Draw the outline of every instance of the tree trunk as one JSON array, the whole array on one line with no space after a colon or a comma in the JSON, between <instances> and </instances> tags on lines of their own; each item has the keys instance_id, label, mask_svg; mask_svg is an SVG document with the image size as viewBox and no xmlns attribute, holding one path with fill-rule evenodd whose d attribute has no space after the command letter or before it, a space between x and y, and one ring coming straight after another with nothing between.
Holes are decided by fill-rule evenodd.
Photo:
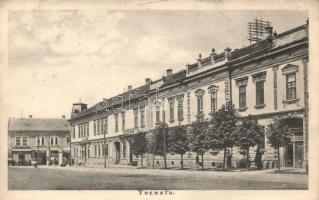
<instances>
[{"instance_id":1,"label":"tree trunk","mask_svg":"<svg viewBox=\"0 0 319 200\"><path fill-rule=\"evenodd\" d=\"M153 154L153 158L152 167L153 169L155 165L155 154Z\"/></svg>"},{"instance_id":2,"label":"tree trunk","mask_svg":"<svg viewBox=\"0 0 319 200\"><path fill-rule=\"evenodd\" d=\"M246 168L248 172L249 170L249 147L246 151Z\"/></svg>"},{"instance_id":3,"label":"tree trunk","mask_svg":"<svg viewBox=\"0 0 319 200\"><path fill-rule=\"evenodd\" d=\"M223 170L227 169L226 168L226 148L224 148L224 152L223 163Z\"/></svg>"},{"instance_id":4,"label":"tree trunk","mask_svg":"<svg viewBox=\"0 0 319 200\"><path fill-rule=\"evenodd\" d=\"M141 154L141 168L143 168L143 154Z\"/></svg>"},{"instance_id":5,"label":"tree trunk","mask_svg":"<svg viewBox=\"0 0 319 200\"><path fill-rule=\"evenodd\" d=\"M164 155L164 168L167 169L166 156L166 152Z\"/></svg>"},{"instance_id":6,"label":"tree trunk","mask_svg":"<svg viewBox=\"0 0 319 200\"><path fill-rule=\"evenodd\" d=\"M278 171L280 174L280 152L279 151L280 147L279 146L277 154L278 156Z\"/></svg>"},{"instance_id":7,"label":"tree trunk","mask_svg":"<svg viewBox=\"0 0 319 200\"><path fill-rule=\"evenodd\" d=\"M184 168L183 165L183 154L181 154L181 168L183 169Z\"/></svg>"},{"instance_id":8,"label":"tree trunk","mask_svg":"<svg viewBox=\"0 0 319 200\"><path fill-rule=\"evenodd\" d=\"M204 169L204 154L203 152L201 156L202 158L202 169Z\"/></svg>"}]
</instances>

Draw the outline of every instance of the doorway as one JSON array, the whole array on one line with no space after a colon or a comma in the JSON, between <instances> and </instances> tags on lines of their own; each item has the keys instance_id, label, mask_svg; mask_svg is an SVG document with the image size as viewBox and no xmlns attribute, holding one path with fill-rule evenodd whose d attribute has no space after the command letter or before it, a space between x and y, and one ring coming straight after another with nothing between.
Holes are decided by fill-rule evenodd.
<instances>
[{"instance_id":1,"label":"doorway","mask_svg":"<svg viewBox=\"0 0 319 200\"><path fill-rule=\"evenodd\" d=\"M114 143L115 149L115 164L119 164L120 162L120 142L116 142Z\"/></svg>"}]
</instances>

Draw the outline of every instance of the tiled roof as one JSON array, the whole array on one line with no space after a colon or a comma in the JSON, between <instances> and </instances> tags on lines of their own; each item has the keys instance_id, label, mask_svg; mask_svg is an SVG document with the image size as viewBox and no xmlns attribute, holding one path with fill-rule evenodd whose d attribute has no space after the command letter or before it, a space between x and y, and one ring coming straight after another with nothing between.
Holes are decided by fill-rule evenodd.
<instances>
[{"instance_id":1,"label":"tiled roof","mask_svg":"<svg viewBox=\"0 0 319 200\"><path fill-rule=\"evenodd\" d=\"M70 126L69 122L65 119L43 118L10 118L9 121L9 128L8 126L9 131L70 131Z\"/></svg>"},{"instance_id":2,"label":"tiled roof","mask_svg":"<svg viewBox=\"0 0 319 200\"><path fill-rule=\"evenodd\" d=\"M273 42L268 40L264 40L260 42L259 42L243 48L239 49L237 49L231 52L231 56L230 60L233 60L253 53L257 53L264 50L268 48L271 48L273 43L271 43Z\"/></svg>"},{"instance_id":3,"label":"tiled roof","mask_svg":"<svg viewBox=\"0 0 319 200\"><path fill-rule=\"evenodd\" d=\"M167 87L165 86L180 82L181 81L186 78L186 71L184 70L180 70L182 71L179 71L175 73L174 73L170 76L163 77L163 81L164 81L163 85L160 87Z\"/></svg>"}]
</instances>

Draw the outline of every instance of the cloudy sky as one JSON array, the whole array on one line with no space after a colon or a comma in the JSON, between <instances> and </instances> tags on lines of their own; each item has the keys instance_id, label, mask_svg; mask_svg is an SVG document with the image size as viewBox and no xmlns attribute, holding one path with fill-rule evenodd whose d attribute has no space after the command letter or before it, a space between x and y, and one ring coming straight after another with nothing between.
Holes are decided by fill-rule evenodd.
<instances>
[{"instance_id":1,"label":"cloudy sky","mask_svg":"<svg viewBox=\"0 0 319 200\"><path fill-rule=\"evenodd\" d=\"M195 62L199 53L206 57L214 47L219 53L228 46L233 49L242 47L248 44L247 37L247 22L257 17L261 17L270 21L278 33L306 23L307 13L302 11L213 11L205 10L201 11L143 10L51 10L32 11L11 10L9 14L9 28L8 32L9 42L9 97L7 98L9 107L9 115L13 117L20 117L22 110L24 116L31 114L37 117L59 117L63 115L69 117L72 104L80 100L91 105L104 98L108 98L120 93L129 85L136 87L144 83L145 78L149 77L154 80L161 77L167 68L171 68L175 71L184 69L186 64Z\"/></svg>"}]
</instances>

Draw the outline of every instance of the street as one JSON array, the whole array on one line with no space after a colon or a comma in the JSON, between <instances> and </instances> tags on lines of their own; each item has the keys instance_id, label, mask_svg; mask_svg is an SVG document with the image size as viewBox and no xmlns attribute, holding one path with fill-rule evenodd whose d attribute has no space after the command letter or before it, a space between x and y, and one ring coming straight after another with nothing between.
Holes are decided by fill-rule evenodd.
<instances>
[{"instance_id":1,"label":"street","mask_svg":"<svg viewBox=\"0 0 319 200\"><path fill-rule=\"evenodd\" d=\"M223 189L244 190L262 190L285 189L307 189L308 175L302 174L275 174L274 170L226 172L216 171L200 171L178 170L146 169L106 168L108 169L94 168L66 167L54 167L40 166L39 168L25 167L8 167L8 186L9 190L136 190L140 189L167 190L219 190Z\"/></svg>"}]
</instances>

